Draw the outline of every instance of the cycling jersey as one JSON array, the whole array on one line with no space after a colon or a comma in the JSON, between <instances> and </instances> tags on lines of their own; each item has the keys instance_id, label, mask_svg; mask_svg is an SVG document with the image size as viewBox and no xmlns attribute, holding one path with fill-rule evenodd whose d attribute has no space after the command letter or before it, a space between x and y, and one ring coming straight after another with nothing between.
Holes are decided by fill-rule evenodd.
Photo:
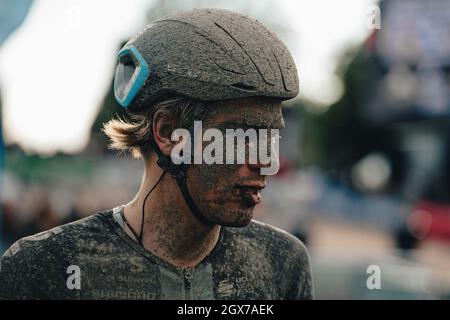
<instances>
[{"instance_id":1,"label":"cycling jersey","mask_svg":"<svg viewBox=\"0 0 450 320\"><path fill-rule=\"evenodd\" d=\"M308 252L303 243L293 236L281 230L254 220L244 227L239 228L221 227L219 239L211 253L193 268L174 267L145 249L136 242L124 231L121 216L124 207L118 207L17 241L5 253L0 260L0 298L7 299L313 299L311 270Z\"/></svg>"}]
</instances>

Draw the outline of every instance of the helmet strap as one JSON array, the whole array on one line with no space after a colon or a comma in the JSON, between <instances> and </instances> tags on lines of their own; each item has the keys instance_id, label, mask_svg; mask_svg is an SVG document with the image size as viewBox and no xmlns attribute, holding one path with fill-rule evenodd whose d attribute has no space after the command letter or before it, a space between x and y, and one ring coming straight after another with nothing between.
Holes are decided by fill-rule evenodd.
<instances>
[{"instance_id":1,"label":"helmet strap","mask_svg":"<svg viewBox=\"0 0 450 320\"><path fill-rule=\"evenodd\" d=\"M163 170L168 172L176 182L182 194L185 201L193 215L202 223L206 225L210 225L214 224L210 221L203 215L193 199L190 193L187 185L186 176L186 165L177 165L172 162L171 158L167 156L162 154L158 147L153 150L155 150L158 156L157 165Z\"/></svg>"},{"instance_id":2,"label":"helmet strap","mask_svg":"<svg viewBox=\"0 0 450 320\"><path fill-rule=\"evenodd\" d=\"M196 219L205 225L213 225L214 223L210 221L205 217L196 204L192 197L187 185L186 176L186 165L182 164L178 165L173 163L171 158L163 154L157 145L153 137L151 142L153 149L158 157L157 164L163 171L163 173L168 172L176 182L183 197L190 210ZM206 115L207 111L205 111L195 117L202 121ZM143 206L142 219L144 216L144 211L145 201Z\"/></svg>"}]
</instances>

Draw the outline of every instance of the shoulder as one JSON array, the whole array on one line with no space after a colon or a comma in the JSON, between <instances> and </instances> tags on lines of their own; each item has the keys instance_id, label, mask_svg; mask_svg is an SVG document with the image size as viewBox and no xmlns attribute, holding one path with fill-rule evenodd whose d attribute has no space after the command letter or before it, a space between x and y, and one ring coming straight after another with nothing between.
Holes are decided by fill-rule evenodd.
<instances>
[{"instance_id":1,"label":"shoulder","mask_svg":"<svg viewBox=\"0 0 450 320\"><path fill-rule=\"evenodd\" d=\"M304 243L299 239L286 231L258 221L252 220L247 226L240 228L226 228L231 235L231 241L233 241L235 246L240 248L239 251L255 255L263 255L268 263L276 273L279 280L278 287L284 299L312 299L314 295L313 290L313 281L309 253ZM244 247L251 248L249 251Z\"/></svg>"},{"instance_id":2,"label":"shoulder","mask_svg":"<svg viewBox=\"0 0 450 320\"><path fill-rule=\"evenodd\" d=\"M0 298L4 297L11 298L23 298L41 296L39 293L44 287L51 287L53 282L61 283L60 278L65 277L67 265L70 265L77 253L77 245L85 239L91 238L95 234L105 234L106 211L76 221L71 223L65 224L37 234L20 239L8 248L0 259L0 287L8 288L0 293Z\"/></svg>"},{"instance_id":3,"label":"shoulder","mask_svg":"<svg viewBox=\"0 0 450 320\"><path fill-rule=\"evenodd\" d=\"M237 237L245 239L266 250L277 252L282 254L297 255L307 255L308 253L306 246L302 241L293 235L281 229L265 223L253 219L247 226L240 228L227 228Z\"/></svg>"},{"instance_id":4,"label":"shoulder","mask_svg":"<svg viewBox=\"0 0 450 320\"><path fill-rule=\"evenodd\" d=\"M105 216L109 211L104 211L70 223L58 226L53 228L33 235L22 238L17 241L4 253L3 257L12 257L17 255L20 253L23 255L29 253L35 255L41 251L39 250L53 251L62 249L62 246L67 245L71 245L80 239L84 238L88 235L104 233Z\"/></svg>"},{"instance_id":5,"label":"shoulder","mask_svg":"<svg viewBox=\"0 0 450 320\"><path fill-rule=\"evenodd\" d=\"M259 238L261 243L266 247L270 247L269 251L275 261L275 263L283 276L287 279L283 284L279 284L285 289L285 299L313 299L314 295L313 280L309 253L304 243L299 239L293 235L283 230L261 222L253 221L249 226L249 230L245 231L257 235L255 239Z\"/></svg>"}]
</instances>

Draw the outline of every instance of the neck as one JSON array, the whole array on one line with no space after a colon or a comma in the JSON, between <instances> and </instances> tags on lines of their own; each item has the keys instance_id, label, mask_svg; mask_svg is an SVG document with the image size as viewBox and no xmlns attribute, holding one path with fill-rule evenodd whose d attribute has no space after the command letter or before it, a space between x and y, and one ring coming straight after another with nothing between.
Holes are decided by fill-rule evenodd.
<instances>
[{"instance_id":1,"label":"neck","mask_svg":"<svg viewBox=\"0 0 450 320\"><path fill-rule=\"evenodd\" d=\"M145 203L145 212L142 241L144 248L175 267L193 267L202 261L213 249L219 238L220 226L216 225L207 226L198 221L190 211L176 183L170 174L166 173L160 182L147 199ZM138 235L141 228L142 207L146 194L155 184L163 172L158 168L146 168L139 192L133 200L124 207L124 215L129 223ZM127 233L131 234L131 231L126 229Z\"/></svg>"}]
</instances>

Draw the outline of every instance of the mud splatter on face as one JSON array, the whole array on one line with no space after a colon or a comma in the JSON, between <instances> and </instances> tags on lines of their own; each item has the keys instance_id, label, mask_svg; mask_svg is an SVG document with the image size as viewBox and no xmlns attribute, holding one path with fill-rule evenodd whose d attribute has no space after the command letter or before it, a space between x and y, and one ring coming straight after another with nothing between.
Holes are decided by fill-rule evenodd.
<instances>
[{"instance_id":1,"label":"mud splatter on face","mask_svg":"<svg viewBox=\"0 0 450 320\"><path fill-rule=\"evenodd\" d=\"M229 226L243 226L249 223L252 217L255 205L238 186L243 184L255 182L265 184L265 176L260 175L260 166L253 166L247 164L204 164L190 165L187 170L188 184L191 194L202 212L208 219L217 224ZM203 129L216 128L223 132L227 129L240 129L246 130L250 128L259 129L283 128L284 124L281 111L281 104L279 100L255 98L246 98L227 101L218 106L211 108L203 122ZM203 148L208 144L204 143Z\"/></svg>"}]
</instances>

